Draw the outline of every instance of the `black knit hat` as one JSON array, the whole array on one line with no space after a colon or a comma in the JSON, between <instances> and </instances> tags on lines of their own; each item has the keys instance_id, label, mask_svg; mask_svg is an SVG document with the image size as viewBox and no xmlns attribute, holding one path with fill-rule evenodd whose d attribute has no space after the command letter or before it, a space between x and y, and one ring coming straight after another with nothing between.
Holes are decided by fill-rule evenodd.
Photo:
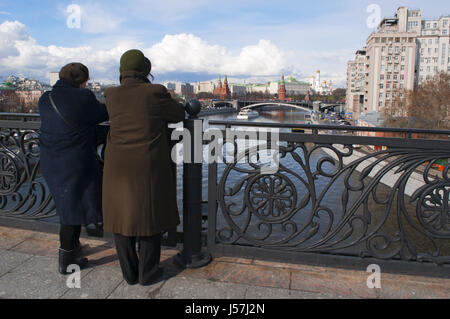
<instances>
[{"instance_id":1,"label":"black knit hat","mask_svg":"<svg viewBox=\"0 0 450 319\"><path fill-rule=\"evenodd\" d=\"M59 78L67 81L76 86L77 86L89 80L89 72L88 68L84 65L80 63L74 62L75 63L70 63L64 66L59 73Z\"/></svg>"},{"instance_id":2,"label":"black knit hat","mask_svg":"<svg viewBox=\"0 0 450 319\"><path fill-rule=\"evenodd\" d=\"M142 73L145 76L149 76L151 69L151 63L149 59L145 57L142 51L133 49L128 51L123 54L120 60L120 73L127 71L134 71Z\"/></svg>"}]
</instances>

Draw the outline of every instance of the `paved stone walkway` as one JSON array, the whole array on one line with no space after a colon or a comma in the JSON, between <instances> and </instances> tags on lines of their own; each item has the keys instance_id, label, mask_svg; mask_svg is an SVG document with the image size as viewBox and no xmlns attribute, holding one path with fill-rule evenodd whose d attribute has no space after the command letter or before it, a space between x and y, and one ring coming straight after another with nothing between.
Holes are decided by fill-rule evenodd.
<instances>
[{"instance_id":1,"label":"paved stone walkway","mask_svg":"<svg viewBox=\"0 0 450 319\"><path fill-rule=\"evenodd\" d=\"M200 269L182 269L173 264L173 259L178 251L171 249L163 249L161 261L166 273L161 281L151 286L145 287L139 285L129 286L123 280L113 244L106 240L82 239L82 244L89 245L86 254L90 261L90 267L81 271L81 289L69 289L66 283L67 277L60 275L57 271L58 235L0 226L0 298L31 298L35 299L50 298L115 298L126 299L130 298L181 299L298 299L351 298L450 298L450 279L389 274L382 274L382 289L368 289L366 282L369 274L363 271L270 262L253 259L218 257L209 265Z\"/></svg>"}]
</instances>

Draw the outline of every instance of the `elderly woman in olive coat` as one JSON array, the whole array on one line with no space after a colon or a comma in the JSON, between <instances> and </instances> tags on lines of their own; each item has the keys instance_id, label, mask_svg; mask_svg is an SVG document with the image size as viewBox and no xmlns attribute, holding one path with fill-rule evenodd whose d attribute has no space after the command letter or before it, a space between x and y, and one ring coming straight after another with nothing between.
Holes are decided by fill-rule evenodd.
<instances>
[{"instance_id":1,"label":"elderly woman in olive coat","mask_svg":"<svg viewBox=\"0 0 450 319\"><path fill-rule=\"evenodd\" d=\"M105 153L105 160L103 182L103 200L104 230L114 233L116 247L124 278L130 284L139 283L146 286L163 273L159 266L161 239L161 234L177 226L180 222L176 201L176 186L171 164L171 153L169 147L168 124L182 121L185 116L184 106L173 99L164 86L150 83L148 79L151 68L151 62L139 50L129 50L122 56L120 69L121 75L121 86L108 89L105 93L107 107L111 123ZM136 253L135 243L140 242L139 259Z\"/></svg>"}]
</instances>

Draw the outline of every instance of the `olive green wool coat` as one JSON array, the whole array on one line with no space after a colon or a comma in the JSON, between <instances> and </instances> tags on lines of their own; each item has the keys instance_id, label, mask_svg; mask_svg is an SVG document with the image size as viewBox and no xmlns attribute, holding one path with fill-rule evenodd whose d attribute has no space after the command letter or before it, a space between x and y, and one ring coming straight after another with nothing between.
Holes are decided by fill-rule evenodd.
<instances>
[{"instance_id":1,"label":"olive green wool coat","mask_svg":"<svg viewBox=\"0 0 450 319\"><path fill-rule=\"evenodd\" d=\"M176 201L176 189L175 180L171 166L171 152L169 148L168 123L176 123L181 121L186 117L183 105L173 100L164 86L151 84L147 79L137 76L135 72L130 71L122 73L121 86L109 89L105 91L107 109L111 123L106 145L102 196L104 231L120 234L124 236L150 236L162 233L177 226L180 222Z\"/></svg>"}]
</instances>

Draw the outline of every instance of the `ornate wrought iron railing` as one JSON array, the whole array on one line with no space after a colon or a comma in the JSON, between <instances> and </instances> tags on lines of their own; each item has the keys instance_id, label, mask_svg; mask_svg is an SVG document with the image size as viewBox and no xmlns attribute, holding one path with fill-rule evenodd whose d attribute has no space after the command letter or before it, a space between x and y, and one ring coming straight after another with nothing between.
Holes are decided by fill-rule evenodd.
<instances>
[{"instance_id":1,"label":"ornate wrought iron railing","mask_svg":"<svg viewBox=\"0 0 450 319\"><path fill-rule=\"evenodd\" d=\"M276 173L264 174L261 170L263 163L250 160L253 149L247 147L241 152L237 152L231 162L209 164L209 180L208 249L213 252L265 256L279 255L289 259L308 258L313 261L317 258L339 256L367 257L385 260L426 261L441 264L450 263L450 131L413 130L312 125L297 125L216 121L209 121L211 126L218 125L242 130L243 126L289 128L311 130L311 135L280 131L278 148L271 155L279 159L279 167ZM404 136L400 138L388 137L362 136L343 134L343 130L355 132L398 133ZM423 136L428 134L438 138L410 138L417 133ZM258 152L273 148L269 142L265 147L259 147ZM382 146L376 151L366 146ZM234 149L239 148L235 139Z\"/></svg>"},{"instance_id":2,"label":"ornate wrought iron railing","mask_svg":"<svg viewBox=\"0 0 450 319\"><path fill-rule=\"evenodd\" d=\"M38 134L40 122L25 122L18 118L17 122L15 117L14 120L8 120L0 121L0 216L17 217L31 219L38 219L47 218L55 215L55 206L47 186L40 173L39 160L40 154Z\"/></svg>"},{"instance_id":3,"label":"ornate wrought iron railing","mask_svg":"<svg viewBox=\"0 0 450 319\"><path fill-rule=\"evenodd\" d=\"M450 146L450 131L412 130L256 123L210 121L209 126L281 128L276 156L280 159L277 173L261 174L261 163L248 161L254 152L248 147L241 153L236 153L232 161L224 164L213 162L208 167L208 249L212 252L229 252L234 254L279 255L290 258L301 256L347 256L370 257L387 260L427 261L439 264L450 263ZM18 217L28 219L44 219L55 215L55 207L47 186L40 173L38 136L40 124L33 115L26 122L19 116L8 115L10 120L0 120L0 216ZM340 134L344 131L402 134L403 137L383 137ZM311 130L310 134L283 132L283 129ZM376 151L365 148L374 145L383 147ZM105 134L100 134L98 145L104 143ZM260 147L258 152L273 148L269 142L265 149ZM419 133L423 138L410 138ZM427 138L424 134L431 134L434 138Z\"/></svg>"}]
</instances>

